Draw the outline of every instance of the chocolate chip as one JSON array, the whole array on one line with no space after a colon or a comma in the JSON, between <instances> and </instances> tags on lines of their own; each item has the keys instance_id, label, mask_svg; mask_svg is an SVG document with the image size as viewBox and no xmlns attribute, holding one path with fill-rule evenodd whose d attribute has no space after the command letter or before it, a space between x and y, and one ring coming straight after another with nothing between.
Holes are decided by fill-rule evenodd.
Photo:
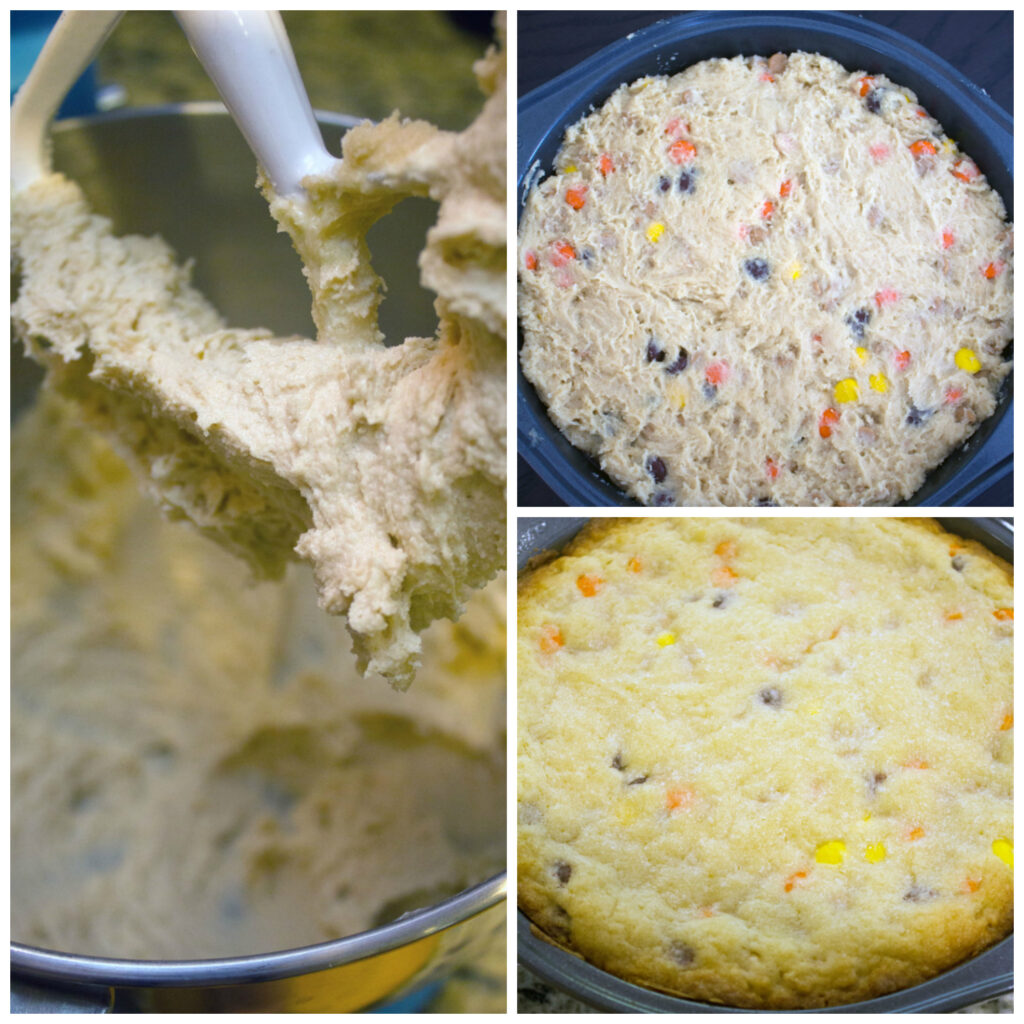
<instances>
[{"instance_id":1,"label":"chocolate chip","mask_svg":"<svg viewBox=\"0 0 1024 1024\"><path fill-rule=\"evenodd\" d=\"M935 898L938 894L936 890L929 887L924 886L914 883L903 896L903 901L914 902L924 902Z\"/></svg>"},{"instance_id":2,"label":"chocolate chip","mask_svg":"<svg viewBox=\"0 0 1024 1024\"><path fill-rule=\"evenodd\" d=\"M696 961L696 954L693 948L687 944L679 941L674 941L669 945L668 952L669 956L673 962L682 967L689 967Z\"/></svg>"},{"instance_id":3,"label":"chocolate chip","mask_svg":"<svg viewBox=\"0 0 1024 1024\"><path fill-rule=\"evenodd\" d=\"M709 382L705 382L702 386L702 393L707 401L714 401L717 396L717 387L713 384Z\"/></svg>"},{"instance_id":4,"label":"chocolate chip","mask_svg":"<svg viewBox=\"0 0 1024 1024\"><path fill-rule=\"evenodd\" d=\"M777 503L772 500L768 498L759 498L755 502L756 506L763 507L778 507Z\"/></svg>"},{"instance_id":5,"label":"chocolate chip","mask_svg":"<svg viewBox=\"0 0 1024 1024\"><path fill-rule=\"evenodd\" d=\"M671 181L668 177L662 176L659 180L659 190L662 192L667 192L671 187Z\"/></svg>"},{"instance_id":6,"label":"chocolate chip","mask_svg":"<svg viewBox=\"0 0 1024 1024\"><path fill-rule=\"evenodd\" d=\"M626 766L623 760L623 756L621 750L614 755L614 756L611 762L611 766L618 771L623 771Z\"/></svg>"},{"instance_id":7,"label":"chocolate chip","mask_svg":"<svg viewBox=\"0 0 1024 1024\"><path fill-rule=\"evenodd\" d=\"M649 777L648 775L641 775L643 776L638 776L629 781L627 785L631 786L636 785L640 785L645 784Z\"/></svg>"},{"instance_id":8,"label":"chocolate chip","mask_svg":"<svg viewBox=\"0 0 1024 1024\"><path fill-rule=\"evenodd\" d=\"M881 115L881 98L882 90L877 88L869 91L865 99L865 105L869 111L877 115Z\"/></svg>"},{"instance_id":9,"label":"chocolate chip","mask_svg":"<svg viewBox=\"0 0 1024 1024\"><path fill-rule=\"evenodd\" d=\"M684 348L680 348L676 359L669 365L665 367L665 372L673 375L677 375L687 368L689 357L688 351Z\"/></svg>"},{"instance_id":10,"label":"chocolate chip","mask_svg":"<svg viewBox=\"0 0 1024 1024\"><path fill-rule=\"evenodd\" d=\"M780 690L774 687L762 689L759 694L760 700L766 705L776 709L782 707L782 695Z\"/></svg>"},{"instance_id":11,"label":"chocolate chip","mask_svg":"<svg viewBox=\"0 0 1024 1024\"><path fill-rule=\"evenodd\" d=\"M694 176L691 172L683 170L678 178L678 187L680 191L685 194L692 194L695 189L695 183Z\"/></svg>"},{"instance_id":12,"label":"chocolate chip","mask_svg":"<svg viewBox=\"0 0 1024 1024\"><path fill-rule=\"evenodd\" d=\"M957 555L952 558L951 566L955 571L962 572L966 563L964 557Z\"/></svg>"},{"instance_id":13,"label":"chocolate chip","mask_svg":"<svg viewBox=\"0 0 1024 1024\"><path fill-rule=\"evenodd\" d=\"M872 795L876 795L879 788L887 780L887 773L879 771L874 773L868 777L868 787L869 791Z\"/></svg>"},{"instance_id":14,"label":"chocolate chip","mask_svg":"<svg viewBox=\"0 0 1024 1024\"><path fill-rule=\"evenodd\" d=\"M856 339L863 339L866 327L871 318L871 312L869 308L865 307L861 307L845 318L845 322Z\"/></svg>"},{"instance_id":15,"label":"chocolate chip","mask_svg":"<svg viewBox=\"0 0 1024 1024\"><path fill-rule=\"evenodd\" d=\"M753 279L757 281L764 281L768 279L770 272L768 261L758 256L750 259L745 260L743 266L747 274Z\"/></svg>"},{"instance_id":16,"label":"chocolate chip","mask_svg":"<svg viewBox=\"0 0 1024 1024\"><path fill-rule=\"evenodd\" d=\"M664 481L667 475L667 468L663 459L657 456L648 456L646 463L646 469L656 484Z\"/></svg>"},{"instance_id":17,"label":"chocolate chip","mask_svg":"<svg viewBox=\"0 0 1024 1024\"><path fill-rule=\"evenodd\" d=\"M930 410L921 410L912 404L906 418L906 424L913 426L922 426L932 414Z\"/></svg>"},{"instance_id":18,"label":"chocolate chip","mask_svg":"<svg viewBox=\"0 0 1024 1024\"><path fill-rule=\"evenodd\" d=\"M566 885L572 876L572 866L566 862L562 861L558 861L554 866L553 873L561 885Z\"/></svg>"},{"instance_id":19,"label":"chocolate chip","mask_svg":"<svg viewBox=\"0 0 1024 1024\"><path fill-rule=\"evenodd\" d=\"M653 497L652 502L654 506L661 507L674 506L676 503L675 495L670 492L657 492Z\"/></svg>"},{"instance_id":20,"label":"chocolate chip","mask_svg":"<svg viewBox=\"0 0 1024 1024\"><path fill-rule=\"evenodd\" d=\"M715 597L712 603L712 607L719 609L723 607L727 604L730 595L723 593Z\"/></svg>"},{"instance_id":21,"label":"chocolate chip","mask_svg":"<svg viewBox=\"0 0 1024 1024\"><path fill-rule=\"evenodd\" d=\"M666 353L657 343L652 336L647 342L646 355L647 362L663 362L666 357Z\"/></svg>"}]
</instances>

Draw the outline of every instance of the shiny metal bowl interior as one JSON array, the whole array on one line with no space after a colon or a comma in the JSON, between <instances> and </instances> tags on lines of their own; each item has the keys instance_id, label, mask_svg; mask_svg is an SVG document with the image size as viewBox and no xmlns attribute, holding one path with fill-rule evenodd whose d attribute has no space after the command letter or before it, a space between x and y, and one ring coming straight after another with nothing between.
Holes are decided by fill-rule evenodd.
<instances>
[{"instance_id":1,"label":"shiny metal bowl interior","mask_svg":"<svg viewBox=\"0 0 1024 1024\"><path fill-rule=\"evenodd\" d=\"M278 232L255 185L255 163L248 148L221 104L201 103L129 111L57 123L53 133L55 167L79 182L97 211L112 218L117 233L161 234L182 257L195 260L194 282L233 325L269 327L280 334L311 334L310 298L298 258L286 236ZM54 994L64 987L84 990L83 1004L98 1010L114 989L117 1001L139 1009L353 1010L406 993L467 963L505 922L506 872L501 873L433 906L405 914L400 920L356 935L303 948L229 959L177 961L118 960L47 950L12 942L12 969L16 978L43 988L43 1005L26 994L26 1005L53 1010L62 1004ZM434 296L420 286L417 258L437 209L430 200L405 200L371 229L368 239L377 272L389 283L380 313L381 327L389 341L435 334ZM41 376L38 367L12 346L12 416L32 402ZM317 113L328 148L337 154L341 136L357 119ZM416 948L416 957L401 955Z\"/></svg>"},{"instance_id":2,"label":"shiny metal bowl interior","mask_svg":"<svg viewBox=\"0 0 1024 1024\"><path fill-rule=\"evenodd\" d=\"M684 999L639 986L610 974L544 938L522 911L517 911L517 949L519 962L546 982L594 1008L615 1013L719 1013L753 1012ZM1012 990L1014 938L1011 934L979 955L919 985L872 1000L797 1013L834 1013L949 1012ZM580 517L546 518L520 518L518 522L517 562L520 572L533 560L561 550L589 521ZM983 544L999 556L1012 563L1014 554L1014 524L1011 518L938 518L942 528Z\"/></svg>"}]
</instances>

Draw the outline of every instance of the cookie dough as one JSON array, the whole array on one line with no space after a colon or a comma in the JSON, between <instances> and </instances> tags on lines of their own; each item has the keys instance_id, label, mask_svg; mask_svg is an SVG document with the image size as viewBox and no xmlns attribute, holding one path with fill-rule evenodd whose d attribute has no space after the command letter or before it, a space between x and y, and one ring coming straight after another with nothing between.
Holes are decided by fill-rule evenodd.
<instances>
[{"instance_id":1,"label":"cookie dough","mask_svg":"<svg viewBox=\"0 0 1024 1024\"><path fill-rule=\"evenodd\" d=\"M153 959L233 956L298 946L351 934L427 905L498 873L505 861L504 679L505 653L504 585L499 580L475 596L458 623L437 622L423 634L424 658L414 689L404 694L358 675L342 623L318 610L307 566L291 565L282 581L252 584L246 565L184 524L168 522L140 492L131 472L103 438L78 423L68 403L49 395L15 428L12 487L12 937L18 941L82 954Z\"/></svg>"},{"instance_id":2,"label":"cookie dough","mask_svg":"<svg viewBox=\"0 0 1024 1024\"><path fill-rule=\"evenodd\" d=\"M48 370L50 386L77 401L91 421L112 435L148 490L172 517L183 518L248 562L258 576L276 578L296 556L312 565L322 608L347 617L361 669L384 674L399 688L410 684L420 651L418 633L436 618L457 616L470 590L490 580L503 562L505 502L505 58L503 45L477 64L478 78L488 97L479 118L461 134L397 118L353 128L344 138L342 160L331 176L306 179L308 201L280 198L261 180L272 213L300 253L312 294L317 340L271 337L267 331L230 329L188 282L188 273L159 238L113 237L108 221L93 215L76 185L55 174L12 198L12 243L22 285L13 306L14 333ZM375 320L382 285L370 266L365 231L405 196L431 196L441 205L420 260L423 283L437 293L438 335L386 347Z\"/></svg>"},{"instance_id":3,"label":"cookie dough","mask_svg":"<svg viewBox=\"0 0 1024 1024\"><path fill-rule=\"evenodd\" d=\"M638 502L656 505L756 505L893 504L914 494L926 475L991 415L1010 363L1001 355L1012 337L1012 231L999 196L910 91L879 75L851 72L818 54L708 60L671 77L647 77L618 89L603 106L568 129L552 175L535 187L526 201L519 232L521 364L557 427Z\"/></svg>"},{"instance_id":4,"label":"cookie dough","mask_svg":"<svg viewBox=\"0 0 1024 1024\"><path fill-rule=\"evenodd\" d=\"M751 520L655 518L595 521L556 559L522 578L518 606L518 879L520 903L541 931L604 969L635 982L686 997L751 1009L802 1009L850 1003L911 986L979 952L1013 930L1013 585L1010 567L981 547L921 520L773 518Z\"/></svg>"}]
</instances>

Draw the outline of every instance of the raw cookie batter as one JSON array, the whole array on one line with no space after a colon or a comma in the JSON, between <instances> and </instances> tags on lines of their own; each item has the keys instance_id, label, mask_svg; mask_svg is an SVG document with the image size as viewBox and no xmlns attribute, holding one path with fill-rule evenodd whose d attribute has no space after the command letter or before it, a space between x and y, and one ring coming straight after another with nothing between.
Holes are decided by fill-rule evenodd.
<instances>
[{"instance_id":1,"label":"raw cookie batter","mask_svg":"<svg viewBox=\"0 0 1024 1024\"><path fill-rule=\"evenodd\" d=\"M995 411L997 390L1011 367L1000 355L1012 337L1012 233L999 195L909 91L880 76L852 73L819 54L796 53L763 58L706 61L672 77L647 77L616 91L602 108L567 129L554 174L531 192L520 225L520 305L523 372L537 389L554 423L637 500L654 505L891 504L912 495L932 469Z\"/></svg>"},{"instance_id":2,"label":"raw cookie batter","mask_svg":"<svg viewBox=\"0 0 1024 1024\"><path fill-rule=\"evenodd\" d=\"M290 566L284 582L249 585L247 567L187 526L167 522L139 492L131 472L103 439L77 423L69 402L47 395L15 429L12 490L12 935L16 940L79 953L136 958L210 957L265 952L351 934L482 881L504 864L504 588L498 582L475 597L458 623L438 622L424 633L424 659L414 689L405 695L358 676L342 624L317 610L306 566Z\"/></svg>"},{"instance_id":3,"label":"raw cookie batter","mask_svg":"<svg viewBox=\"0 0 1024 1024\"><path fill-rule=\"evenodd\" d=\"M12 241L23 281L13 312L14 329L32 355L47 366L52 387L76 400L91 420L109 433L171 517L188 518L204 533L247 560L259 577L279 577L295 555L312 564L322 608L347 617L361 669L382 673L400 688L411 682L421 645L417 634L436 618L457 616L470 589L486 582L503 562L505 504L505 59L503 47L480 61L475 69L488 98L478 119L462 134L396 118L352 129L343 139L343 162L331 177L306 179L310 202L281 199L261 180L275 218L294 240L312 291L317 340L271 337L267 331L228 329L160 239L114 238L107 221L91 213L77 185L52 174L12 199ZM441 207L420 260L423 282L437 293L438 335L385 348L375 320L381 283L370 267L365 232L408 195L430 195Z\"/></svg>"}]
</instances>

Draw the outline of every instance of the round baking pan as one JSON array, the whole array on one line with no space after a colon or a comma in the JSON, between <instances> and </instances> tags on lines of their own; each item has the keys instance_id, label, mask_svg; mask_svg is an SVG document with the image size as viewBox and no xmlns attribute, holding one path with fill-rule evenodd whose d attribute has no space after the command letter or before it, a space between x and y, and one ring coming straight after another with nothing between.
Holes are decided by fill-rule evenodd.
<instances>
[{"instance_id":1,"label":"round baking pan","mask_svg":"<svg viewBox=\"0 0 1024 1024\"><path fill-rule=\"evenodd\" d=\"M517 912L517 948L519 962L546 982L590 1006L609 1012L690 1013L731 1013L756 1012L679 998L627 982L593 965L547 940L535 929L522 911ZM1013 990L1013 938L1011 934L985 951L926 982L898 992L862 1002L799 1012L812 1013L892 1013L949 1012ZM518 525L517 558L520 572L533 559L558 551L581 530L587 519L578 517L550 518L519 518ZM1013 519L960 517L937 519L944 529L983 544L997 555L1013 563Z\"/></svg>"},{"instance_id":2,"label":"round baking pan","mask_svg":"<svg viewBox=\"0 0 1024 1024\"><path fill-rule=\"evenodd\" d=\"M841 13L809 13L709 12L669 18L634 32L519 100L517 159L519 210L538 175L549 173L566 129L595 107L599 107L620 85L650 74L673 74L710 57L798 50L821 52L849 68L883 74L912 89L927 109L973 158L1004 201L1010 221L1013 217L1013 122L1009 114L959 72L918 43L883 26ZM536 391L518 369L517 411L519 452L540 478L571 506L638 505L601 471L596 461L571 445L552 423ZM923 485L904 505L964 505L1013 472L1012 374L1000 390L996 412L959 448L928 474Z\"/></svg>"},{"instance_id":3,"label":"round baking pan","mask_svg":"<svg viewBox=\"0 0 1024 1024\"><path fill-rule=\"evenodd\" d=\"M491 940L505 930L507 877L503 870L460 893L362 933L314 945L233 958L153 961L105 958L11 942L12 1012L319 1012L356 1011L415 997L417 1004L435 991L428 987L478 958ZM289 239L278 231L254 185L255 171L250 151L221 103L194 103L131 110L57 123L51 134L55 167L79 182L96 211L113 218L116 232L159 234L195 263L194 282L232 323L264 324L283 334L311 331L309 291ZM381 307L382 328L393 338L434 332L433 295L420 288L415 240L423 238L437 211L429 200L405 201L371 230L369 241L376 269L389 281L391 297ZM39 385L40 369L12 346L12 416L30 404ZM341 135L358 119L318 111L317 118L330 151L338 153Z\"/></svg>"}]
</instances>

